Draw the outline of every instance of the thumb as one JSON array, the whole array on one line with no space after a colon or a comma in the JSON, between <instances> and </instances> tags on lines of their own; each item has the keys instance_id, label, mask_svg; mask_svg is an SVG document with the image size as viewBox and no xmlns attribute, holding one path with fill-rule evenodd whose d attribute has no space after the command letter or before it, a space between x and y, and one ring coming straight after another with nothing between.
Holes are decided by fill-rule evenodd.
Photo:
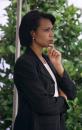
<instances>
[{"instance_id":1,"label":"thumb","mask_svg":"<svg viewBox=\"0 0 82 130\"><path fill-rule=\"evenodd\" d=\"M52 50L54 47L53 43L52 45L51 43L48 48L48 55L50 55Z\"/></svg>"}]
</instances>

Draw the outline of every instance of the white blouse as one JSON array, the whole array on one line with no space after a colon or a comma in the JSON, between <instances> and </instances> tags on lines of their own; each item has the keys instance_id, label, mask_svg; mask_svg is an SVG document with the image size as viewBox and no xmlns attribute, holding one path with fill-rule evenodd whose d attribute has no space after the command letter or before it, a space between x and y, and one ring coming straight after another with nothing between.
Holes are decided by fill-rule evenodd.
<instances>
[{"instance_id":1,"label":"white blouse","mask_svg":"<svg viewBox=\"0 0 82 130\"><path fill-rule=\"evenodd\" d=\"M55 83L54 84L55 89L54 96L54 97L58 97L59 96L58 92L58 88L56 78L50 67L47 63L44 63L45 68L47 69Z\"/></svg>"}]
</instances>

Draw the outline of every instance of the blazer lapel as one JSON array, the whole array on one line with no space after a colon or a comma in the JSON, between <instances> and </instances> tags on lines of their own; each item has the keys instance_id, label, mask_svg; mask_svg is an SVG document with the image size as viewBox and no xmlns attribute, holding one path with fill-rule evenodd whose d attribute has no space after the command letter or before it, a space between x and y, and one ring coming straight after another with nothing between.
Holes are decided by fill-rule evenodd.
<instances>
[{"instance_id":1,"label":"blazer lapel","mask_svg":"<svg viewBox=\"0 0 82 130\"><path fill-rule=\"evenodd\" d=\"M48 56L43 54L43 56L47 62L55 76L57 75L57 71L56 71L54 66L53 65L50 61L48 57Z\"/></svg>"},{"instance_id":2,"label":"blazer lapel","mask_svg":"<svg viewBox=\"0 0 82 130\"><path fill-rule=\"evenodd\" d=\"M39 64L39 71L42 75L46 76L46 77L54 82L54 81L51 76L50 74L43 64L41 64L43 65Z\"/></svg>"},{"instance_id":3,"label":"blazer lapel","mask_svg":"<svg viewBox=\"0 0 82 130\"><path fill-rule=\"evenodd\" d=\"M26 53L30 53L28 54L32 57L36 64L38 72L43 75L47 77L47 78L52 80L53 83L54 81L51 76L50 74L43 64L37 56L30 47L29 49L26 50ZM50 63L46 55L43 54L43 56L49 65L52 71L54 71L52 64Z\"/></svg>"}]
</instances>

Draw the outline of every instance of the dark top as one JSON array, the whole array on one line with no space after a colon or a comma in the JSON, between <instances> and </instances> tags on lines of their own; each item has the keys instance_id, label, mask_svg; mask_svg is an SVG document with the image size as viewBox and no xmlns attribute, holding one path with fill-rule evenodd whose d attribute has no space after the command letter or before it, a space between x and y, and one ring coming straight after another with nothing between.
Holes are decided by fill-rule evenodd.
<instances>
[{"instance_id":1,"label":"dark top","mask_svg":"<svg viewBox=\"0 0 82 130\"><path fill-rule=\"evenodd\" d=\"M14 80L18 93L18 111L15 122L14 126L14 130L65 130L65 127L64 114L67 110L68 109L68 105L65 99L61 96L57 97L53 97L54 95L55 88L54 86L54 82L51 76L43 64L32 50L31 48L30 48L26 50L26 51L17 61L15 65L14 72ZM70 99L74 99L76 94L75 95L76 91L75 86L71 79L69 77L66 71L64 71L64 74L62 78L58 75L54 67L50 61L47 55L43 55L48 64L56 77L58 85L58 88L61 88L66 94L69 100Z\"/></svg>"}]
</instances>

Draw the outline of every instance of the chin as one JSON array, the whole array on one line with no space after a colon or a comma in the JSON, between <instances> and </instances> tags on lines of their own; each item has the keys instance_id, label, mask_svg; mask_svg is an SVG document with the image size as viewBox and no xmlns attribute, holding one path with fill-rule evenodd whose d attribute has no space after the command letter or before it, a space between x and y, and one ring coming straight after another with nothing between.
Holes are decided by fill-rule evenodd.
<instances>
[{"instance_id":1,"label":"chin","mask_svg":"<svg viewBox=\"0 0 82 130\"><path fill-rule=\"evenodd\" d=\"M49 46L49 44L44 47L46 48L50 47Z\"/></svg>"},{"instance_id":2,"label":"chin","mask_svg":"<svg viewBox=\"0 0 82 130\"><path fill-rule=\"evenodd\" d=\"M45 44L41 47L47 48L49 46L48 42L47 44Z\"/></svg>"}]
</instances>

